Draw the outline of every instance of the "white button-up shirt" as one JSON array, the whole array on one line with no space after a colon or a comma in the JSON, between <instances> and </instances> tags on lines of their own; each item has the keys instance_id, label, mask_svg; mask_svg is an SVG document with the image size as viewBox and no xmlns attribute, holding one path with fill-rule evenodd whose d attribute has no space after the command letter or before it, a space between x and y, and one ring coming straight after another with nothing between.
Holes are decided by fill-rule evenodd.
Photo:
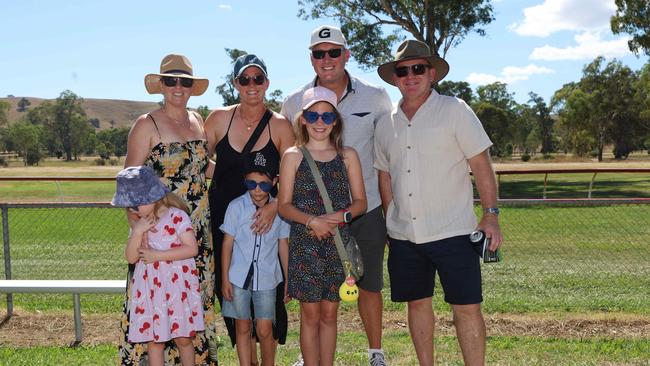
<instances>
[{"instance_id":1,"label":"white button-up shirt","mask_svg":"<svg viewBox=\"0 0 650 366\"><path fill-rule=\"evenodd\" d=\"M469 233L474 229L477 223L473 208L473 196L468 159L484 151L492 145L479 120L462 99L439 95L434 89L428 99L423 103L410 121L401 109L402 100L391 114L378 123L375 133L375 168L390 173L393 198L386 211L387 229L390 237L420 244Z\"/></svg>"},{"instance_id":2,"label":"white button-up shirt","mask_svg":"<svg viewBox=\"0 0 650 366\"><path fill-rule=\"evenodd\" d=\"M282 280L283 276L278 255L278 239L289 238L290 225L277 214L270 229L266 234L259 235L254 233L251 228L253 221L253 216L257 208L253 202L248 191L229 203L221 229L224 233L234 237L233 251L229 271L229 278L231 283L238 287L243 288L247 276L252 265L253 271L251 288L254 291L275 289Z\"/></svg>"}]
</instances>

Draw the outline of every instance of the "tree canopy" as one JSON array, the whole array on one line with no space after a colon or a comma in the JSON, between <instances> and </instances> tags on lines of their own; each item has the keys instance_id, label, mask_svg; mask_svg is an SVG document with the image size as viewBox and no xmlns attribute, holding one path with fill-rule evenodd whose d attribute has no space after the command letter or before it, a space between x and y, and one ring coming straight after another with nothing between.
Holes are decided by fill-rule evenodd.
<instances>
[{"instance_id":1,"label":"tree canopy","mask_svg":"<svg viewBox=\"0 0 650 366\"><path fill-rule=\"evenodd\" d=\"M650 2L647 0L615 0L617 8L615 15L610 20L611 29L614 34L625 33L630 34L632 37L628 42L629 49L636 54L642 52L650 56Z\"/></svg>"},{"instance_id":2,"label":"tree canopy","mask_svg":"<svg viewBox=\"0 0 650 366\"><path fill-rule=\"evenodd\" d=\"M354 56L361 67L369 69L375 67L392 59L391 49L398 42L403 40L408 36L424 42L430 46L431 52L444 58L449 49L460 44L470 33L474 32L482 36L486 35L484 27L494 20L492 7L489 0L368 0L298 0L299 8L298 16L305 20L311 19L332 18L338 21Z\"/></svg>"}]
</instances>

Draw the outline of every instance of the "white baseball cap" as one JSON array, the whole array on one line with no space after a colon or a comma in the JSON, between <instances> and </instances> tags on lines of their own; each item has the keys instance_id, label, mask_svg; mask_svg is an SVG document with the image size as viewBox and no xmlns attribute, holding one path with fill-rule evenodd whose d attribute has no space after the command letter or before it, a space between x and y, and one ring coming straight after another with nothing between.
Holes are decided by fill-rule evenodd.
<instances>
[{"instance_id":1,"label":"white baseball cap","mask_svg":"<svg viewBox=\"0 0 650 366\"><path fill-rule=\"evenodd\" d=\"M333 26L327 25L323 25L313 30L311 36L311 40L309 48L310 49L316 45L322 43L330 43L342 46L347 49L347 43L345 38L340 28Z\"/></svg>"},{"instance_id":2,"label":"white baseball cap","mask_svg":"<svg viewBox=\"0 0 650 366\"><path fill-rule=\"evenodd\" d=\"M302 111L306 110L316 103L321 102L326 102L330 104L336 109L337 103L337 97L335 93L329 89L321 86L317 86L312 88L308 89L303 93L302 100Z\"/></svg>"}]
</instances>

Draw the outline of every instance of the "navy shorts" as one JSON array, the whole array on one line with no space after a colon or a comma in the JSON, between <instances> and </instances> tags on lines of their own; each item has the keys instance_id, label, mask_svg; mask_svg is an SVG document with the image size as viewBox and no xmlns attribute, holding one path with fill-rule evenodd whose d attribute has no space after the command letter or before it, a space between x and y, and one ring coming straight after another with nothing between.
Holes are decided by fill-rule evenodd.
<instances>
[{"instance_id":1,"label":"navy shorts","mask_svg":"<svg viewBox=\"0 0 650 366\"><path fill-rule=\"evenodd\" d=\"M391 284L391 300L395 302L402 302L411 301L433 296L436 271L443 289L445 301L450 304L461 305L482 303L482 295L480 261L469 240L469 235L463 235L421 244L416 244L408 241L389 238L389 245L388 268Z\"/></svg>"}]
</instances>

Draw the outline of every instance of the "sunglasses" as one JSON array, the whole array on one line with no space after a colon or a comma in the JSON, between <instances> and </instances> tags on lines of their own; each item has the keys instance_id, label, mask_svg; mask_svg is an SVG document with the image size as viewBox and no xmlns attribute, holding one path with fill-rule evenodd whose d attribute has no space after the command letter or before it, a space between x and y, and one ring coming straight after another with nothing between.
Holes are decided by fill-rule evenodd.
<instances>
[{"instance_id":1,"label":"sunglasses","mask_svg":"<svg viewBox=\"0 0 650 366\"><path fill-rule=\"evenodd\" d=\"M325 56L325 54L328 54L330 58L337 58L341 56L343 49L341 48L334 48L336 49L322 50L312 50L312 56L316 59L323 59Z\"/></svg>"},{"instance_id":2,"label":"sunglasses","mask_svg":"<svg viewBox=\"0 0 650 366\"><path fill-rule=\"evenodd\" d=\"M273 188L273 184L270 182L263 181L261 182L257 182L253 180L245 180L245 185L248 191L249 190L255 190L258 185L262 191L266 193L270 192Z\"/></svg>"},{"instance_id":3,"label":"sunglasses","mask_svg":"<svg viewBox=\"0 0 650 366\"><path fill-rule=\"evenodd\" d=\"M248 86L251 80L258 86L263 85L266 80L266 78L263 74L259 74L252 77L242 75L237 78L238 82L241 86Z\"/></svg>"},{"instance_id":4,"label":"sunglasses","mask_svg":"<svg viewBox=\"0 0 650 366\"><path fill-rule=\"evenodd\" d=\"M162 79L164 85L168 87L175 87L178 83L180 81L181 86L185 88L191 88L193 85L194 80L189 78L163 76Z\"/></svg>"},{"instance_id":5,"label":"sunglasses","mask_svg":"<svg viewBox=\"0 0 650 366\"><path fill-rule=\"evenodd\" d=\"M327 125L329 125L335 122L337 118L336 113L332 112L325 112L321 114L311 111L305 110L302 114L304 119L309 123L313 124L317 122L319 118Z\"/></svg>"},{"instance_id":6,"label":"sunglasses","mask_svg":"<svg viewBox=\"0 0 650 366\"><path fill-rule=\"evenodd\" d=\"M409 69L415 75L423 75L427 70L430 66L426 64L414 64L416 65L406 66L396 67L394 71L396 76L401 78L407 76L409 73Z\"/></svg>"},{"instance_id":7,"label":"sunglasses","mask_svg":"<svg viewBox=\"0 0 650 366\"><path fill-rule=\"evenodd\" d=\"M131 206L133 207L128 207L128 211L129 210L133 212L139 212L139 210L138 206Z\"/></svg>"}]
</instances>

